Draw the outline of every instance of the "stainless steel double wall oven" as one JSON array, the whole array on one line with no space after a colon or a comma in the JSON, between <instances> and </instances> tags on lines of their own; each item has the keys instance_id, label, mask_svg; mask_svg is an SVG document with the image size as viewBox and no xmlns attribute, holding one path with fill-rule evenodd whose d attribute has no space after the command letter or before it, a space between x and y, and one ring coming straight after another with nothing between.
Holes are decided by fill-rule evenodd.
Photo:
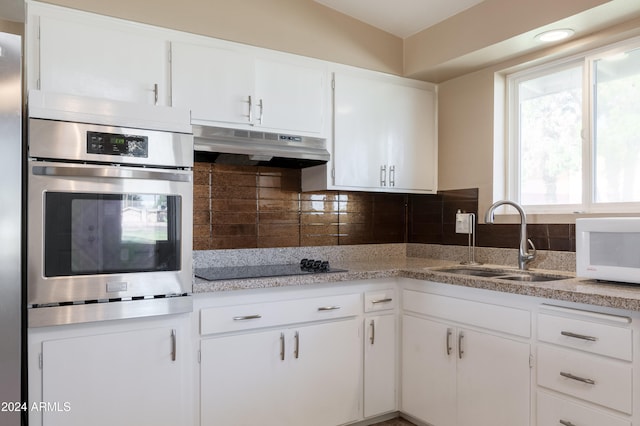
<instances>
[{"instance_id":1,"label":"stainless steel double wall oven","mask_svg":"<svg viewBox=\"0 0 640 426\"><path fill-rule=\"evenodd\" d=\"M183 312L193 309L190 295L192 284L192 194L193 138L191 134L31 118L28 124L29 144L28 181L28 255L27 288L30 327Z\"/></svg>"}]
</instances>

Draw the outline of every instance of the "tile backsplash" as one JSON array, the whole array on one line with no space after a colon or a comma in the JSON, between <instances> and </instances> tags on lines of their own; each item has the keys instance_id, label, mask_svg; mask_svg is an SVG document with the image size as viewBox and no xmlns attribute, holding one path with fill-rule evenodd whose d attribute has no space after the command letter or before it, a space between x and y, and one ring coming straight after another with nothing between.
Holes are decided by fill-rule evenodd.
<instances>
[{"instance_id":1,"label":"tile backsplash","mask_svg":"<svg viewBox=\"0 0 640 426\"><path fill-rule=\"evenodd\" d=\"M194 168L194 249L199 250L343 245L393 243L423 243L453 245L467 245L467 234L455 234L455 214L457 210L478 213L478 189L443 191L435 195L340 191L303 193L300 189L301 170L271 167L224 165L196 161ZM575 225L528 225L529 234L537 248L544 250L575 251ZM487 247L516 248L518 243L519 225L478 225L476 245Z\"/></svg>"}]
</instances>

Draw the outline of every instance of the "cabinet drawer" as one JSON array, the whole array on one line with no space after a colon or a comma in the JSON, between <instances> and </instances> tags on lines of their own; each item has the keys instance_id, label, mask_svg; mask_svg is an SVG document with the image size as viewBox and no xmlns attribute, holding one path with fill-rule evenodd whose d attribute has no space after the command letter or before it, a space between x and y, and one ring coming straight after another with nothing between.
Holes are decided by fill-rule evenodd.
<instances>
[{"instance_id":1,"label":"cabinet drawer","mask_svg":"<svg viewBox=\"0 0 640 426\"><path fill-rule=\"evenodd\" d=\"M571 402L564 399L553 396L543 392L538 392L537 413L537 426L558 426L563 424L567 425L586 426L631 426L631 421L615 417L594 409Z\"/></svg>"},{"instance_id":2,"label":"cabinet drawer","mask_svg":"<svg viewBox=\"0 0 640 426\"><path fill-rule=\"evenodd\" d=\"M419 292L404 289L403 296L403 310L409 311L453 321L464 323L479 327L524 337L531 337L531 316L529 311L497 305Z\"/></svg>"},{"instance_id":3,"label":"cabinet drawer","mask_svg":"<svg viewBox=\"0 0 640 426\"><path fill-rule=\"evenodd\" d=\"M377 311L390 310L394 309L396 305L395 290L393 289L387 289L378 291L366 292L364 296L364 312L373 312Z\"/></svg>"},{"instance_id":4,"label":"cabinet drawer","mask_svg":"<svg viewBox=\"0 0 640 426\"><path fill-rule=\"evenodd\" d=\"M600 357L572 350L543 345L538 345L538 385L545 387L588 401L630 414L632 409L632 373L631 364L625 362Z\"/></svg>"},{"instance_id":5,"label":"cabinet drawer","mask_svg":"<svg viewBox=\"0 0 640 426\"><path fill-rule=\"evenodd\" d=\"M349 295L342 295L252 304L219 307L202 309L200 313L200 326L202 335L276 326L285 324L333 319L358 315L361 311L361 294L351 294Z\"/></svg>"},{"instance_id":6,"label":"cabinet drawer","mask_svg":"<svg viewBox=\"0 0 640 426\"><path fill-rule=\"evenodd\" d=\"M632 360L632 332L629 328L586 321L540 313L538 317L538 340L574 348L593 353L630 361Z\"/></svg>"}]
</instances>

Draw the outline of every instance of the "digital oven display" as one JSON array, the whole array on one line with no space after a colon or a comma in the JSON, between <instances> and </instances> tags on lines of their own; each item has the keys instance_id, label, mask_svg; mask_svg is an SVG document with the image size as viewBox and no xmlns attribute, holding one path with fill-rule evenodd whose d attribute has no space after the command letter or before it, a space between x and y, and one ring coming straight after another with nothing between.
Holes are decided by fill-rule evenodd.
<instances>
[{"instance_id":1,"label":"digital oven display","mask_svg":"<svg viewBox=\"0 0 640 426\"><path fill-rule=\"evenodd\" d=\"M87 153L94 154L124 156L146 158L148 157L148 136L143 136L107 133L87 131Z\"/></svg>"}]
</instances>

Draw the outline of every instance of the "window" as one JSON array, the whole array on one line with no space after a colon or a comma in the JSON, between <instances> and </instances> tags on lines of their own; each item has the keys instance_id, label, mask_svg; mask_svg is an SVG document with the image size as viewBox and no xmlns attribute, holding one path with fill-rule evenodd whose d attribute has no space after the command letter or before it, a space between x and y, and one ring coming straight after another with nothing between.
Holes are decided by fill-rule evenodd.
<instances>
[{"instance_id":1,"label":"window","mask_svg":"<svg viewBox=\"0 0 640 426\"><path fill-rule=\"evenodd\" d=\"M622 212L640 209L640 39L631 42L510 75L507 79L509 96L508 118L509 128L509 197L517 200L531 212Z\"/></svg>"}]
</instances>

